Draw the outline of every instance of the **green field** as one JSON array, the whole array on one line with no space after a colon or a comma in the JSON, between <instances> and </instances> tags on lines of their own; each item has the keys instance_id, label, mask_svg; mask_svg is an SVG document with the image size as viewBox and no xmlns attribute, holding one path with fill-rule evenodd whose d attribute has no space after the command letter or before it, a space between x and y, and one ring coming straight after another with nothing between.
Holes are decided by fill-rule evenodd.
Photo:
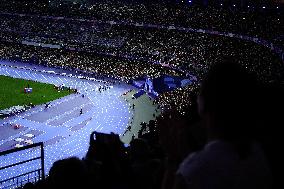
<instances>
[{"instance_id":1,"label":"green field","mask_svg":"<svg viewBox=\"0 0 284 189\"><path fill-rule=\"evenodd\" d=\"M59 98L70 94L71 93L67 90L63 90L59 92L55 89L54 90L54 85L36 82L28 80L18 79L13 78L5 76L0 76L0 110L2 110L13 106L20 105L28 105L31 103L35 105L37 105L45 103ZM24 93L24 88L28 86L32 88L32 93L28 94Z\"/></svg>"}]
</instances>

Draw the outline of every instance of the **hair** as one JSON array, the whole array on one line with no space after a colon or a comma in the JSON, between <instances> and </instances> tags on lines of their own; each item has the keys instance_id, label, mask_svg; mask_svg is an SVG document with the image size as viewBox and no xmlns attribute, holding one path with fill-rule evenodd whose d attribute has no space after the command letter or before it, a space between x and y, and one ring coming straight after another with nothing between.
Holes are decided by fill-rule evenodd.
<instances>
[{"instance_id":1,"label":"hair","mask_svg":"<svg viewBox=\"0 0 284 189\"><path fill-rule=\"evenodd\" d=\"M233 144L241 157L247 156L249 152L249 147L252 140L252 129L254 117L253 115L255 104L253 98L256 89L255 80L240 64L235 62L232 60L226 60L212 66L207 75L204 79L201 86L200 96L203 104L202 113L210 116L212 120L208 129L209 132L220 139L225 140Z\"/></svg>"}]
</instances>

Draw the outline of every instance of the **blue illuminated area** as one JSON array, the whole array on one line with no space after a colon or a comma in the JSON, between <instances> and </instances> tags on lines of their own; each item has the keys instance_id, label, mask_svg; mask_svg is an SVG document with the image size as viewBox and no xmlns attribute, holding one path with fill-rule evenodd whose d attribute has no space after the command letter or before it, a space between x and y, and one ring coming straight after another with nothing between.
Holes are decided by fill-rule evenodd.
<instances>
[{"instance_id":1,"label":"blue illuminated area","mask_svg":"<svg viewBox=\"0 0 284 189\"><path fill-rule=\"evenodd\" d=\"M62 85L78 90L78 94L74 94L51 102L48 108L41 106L4 121L3 125L19 125L25 129L16 134L6 138L0 142L0 150L2 151L16 147L20 147L27 142L32 143L44 142L45 164L45 173L48 174L50 168L55 161L73 156L83 158L88 150L90 133L94 131L105 133L113 132L122 136L128 126L130 121L133 116L133 111L130 107L130 104L121 96L133 87L125 84L115 85L107 85L106 89L100 92L99 88L106 85L102 80L92 80L80 79L80 76L72 75L66 76L66 74L56 75L49 71L43 71L39 72L33 70L16 68L0 65L0 75L2 75L53 84L57 86ZM38 156L41 151L32 149L28 151L22 151L4 156L0 156L0 167L27 160L29 158L34 158ZM27 163L23 166L16 166L1 171L0 180L4 180L37 169L39 162L36 161ZM79 111L82 110L82 115Z\"/></svg>"}]
</instances>

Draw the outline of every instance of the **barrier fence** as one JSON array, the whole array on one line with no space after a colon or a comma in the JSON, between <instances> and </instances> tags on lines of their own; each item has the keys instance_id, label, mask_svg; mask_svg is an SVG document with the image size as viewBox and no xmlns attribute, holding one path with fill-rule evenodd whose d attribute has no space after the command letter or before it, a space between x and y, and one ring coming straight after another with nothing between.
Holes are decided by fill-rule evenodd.
<instances>
[{"instance_id":1,"label":"barrier fence","mask_svg":"<svg viewBox=\"0 0 284 189\"><path fill-rule=\"evenodd\" d=\"M17 175L7 178L0 180L0 188L3 189L14 188L18 188L23 187L26 183L30 182L32 183L45 179L44 166L44 155L43 142L39 142L41 143L37 143L19 148L17 148L1 152L0 153L0 157L4 156L8 156L14 154L14 153L23 152L33 149L38 148L40 148L40 156L29 158L28 159L13 163L8 164L4 166L0 167L0 175L3 175L4 170L8 170L12 168L19 167L23 167L28 163L38 161L40 160L40 164L39 168Z\"/></svg>"}]
</instances>

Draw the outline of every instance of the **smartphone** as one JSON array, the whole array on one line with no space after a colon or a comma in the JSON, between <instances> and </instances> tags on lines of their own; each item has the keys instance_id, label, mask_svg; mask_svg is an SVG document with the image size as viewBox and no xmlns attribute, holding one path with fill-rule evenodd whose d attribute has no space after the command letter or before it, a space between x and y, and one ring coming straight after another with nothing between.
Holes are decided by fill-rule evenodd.
<instances>
[{"instance_id":1,"label":"smartphone","mask_svg":"<svg viewBox=\"0 0 284 189\"><path fill-rule=\"evenodd\" d=\"M113 133L109 134L105 133L95 132L94 138L96 138L94 139L100 143L107 144L113 144L119 142L120 142L119 135Z\"/></svg>"}]
</instances>

